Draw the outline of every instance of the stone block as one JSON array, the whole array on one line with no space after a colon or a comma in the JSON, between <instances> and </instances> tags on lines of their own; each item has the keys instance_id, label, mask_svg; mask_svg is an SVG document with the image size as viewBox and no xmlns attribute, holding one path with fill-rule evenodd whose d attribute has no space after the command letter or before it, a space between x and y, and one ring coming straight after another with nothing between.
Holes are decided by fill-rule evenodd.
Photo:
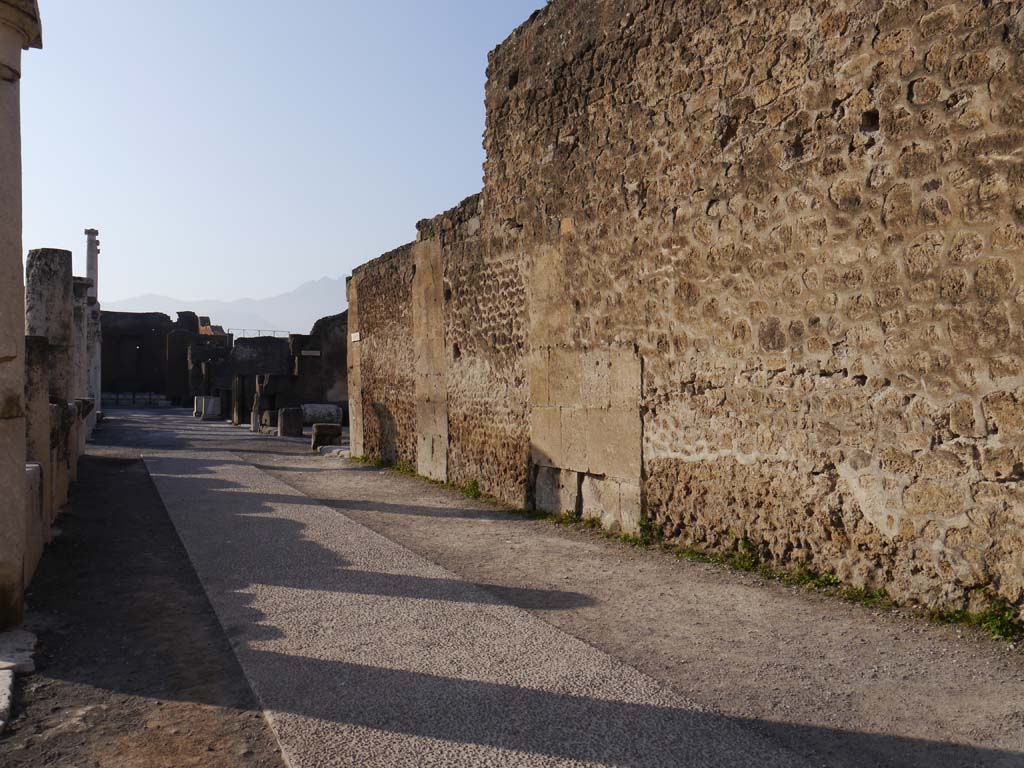
<instances>
[{"instance_id":1,"label":"stone block","mask_svg":"<svg viewBox=\"0 0 1024 768\"><path fill-rule=\"evenodd\" d=\"M552 348L549 353L548 378L550 390L550 401L552 405L578 407L581 403L581 356L578 350L561 348Z\"/></svg>"},{"instance_id":2,"label":"stone block","mask_svg":"<svg viewBox=\"0 0 1024 768\"><path fill-rule=\"evenodd\" d=\"M535 469L534 484L534 507L538 510L553 514L575 514L578 508L579 488L580 475L574 471L538 465Z\"/></svg>"},{"instance_id":3,"label":"stone block","mask_svg":"<svg viewBox=\"0 0 1024 768\"><path fill-rule=\"evenodd\" d=\"M283 437L302 437L303 423L303 413L301 408L283 408L278 411L277 424L278 436Z\"/></svg>"},{"instance_id":4,"label":"stone block","mask_svg":"<svg viewBox=\"0 0 1024 768\"><path fill-rule=\"evenodd\" d=\"M639 482L621 482L619 486L620 498L619 522L623 533L635 535L640 534L642 509L641 504L641 490Z\"/></svg>"},{"instance_id":5,"label":"stone block","mask_svg":"<svg viewBox=\"0 0 1024 768\"><path fill-rule=\"evenodd\" d=\"M588 467L588 432L587 427L588 411L582 408L566 407L559 409L561 432L561 463L563 467L579 471L586 471Z\"/></svg>"},{"instance_id":6,"label":"stone block","mask_svg":"<svg viewBox=\"0 0 1024 768\"><path fill-rule=\"evenodd\" d=\"M588 408L608 408L611 403L611 361L609 352L605 350L585 351L581 356L581 404Z\"/></svg>"},{"instance_id":7,"label":"stone block","mask_svg":"<svg viewBox=\"0 0 1024 768\"><path fill-rule=\"evenodd\" d=\"M549 350L545 348L533 349L527 358L527 366L529 385L529 402L531 406L546 406L551 404L551 396L549 382Z\"/></svg>"},{"instance_id":8,"label":"stone block","mask_svg":"<svg viewBox=\"0 0 1024 768\"><path fill-rule=\"evenodd\" d=\"M222 420L221 407L221 401L219 396L206 396L201 398L196 398L202 400L202 412L201 417L203 421L218 421Z\"/></svg>"},{"instance_id":9,"label":"stone block","mask_svg":"<svg viewBox=\"0 0 1024 768\"><path fill-rule=\"evenodd\" d=\"M44 506L44 479L42 467L37 463L26 463L25 468L25 527L24 570L24 582L27 586L33 577L47 539L50 526L48 513Z\"/></svg>"},{"instance_id":10,"label":"stone block","mask_svg":"<svg viewBox=\"0 0 1024 768\"><path fill-rule=\"evenodd\" d=\"M639 358L633 348L611 348L609 355L609 390L610 406L615 407L624 407L638 410L641 391L641 366Z\"/></svg>"},{"instance_id":11,"label":"stone block","mask_svg":"<svg viewBox=\"0 0 1024 768\"><path fill-rule=\"evenodd\" d=\"M301 407L303 418L303 424L309 426L315 423L344 423L344 410L341 406L334 404L303 404Z\"/></svg>"},{"instance_id":12,"label":"stone block","mask_svg":"<svg viewBox=\"0 0 1024 768\"><path fill-rule=\"evenodd\" d=\"M593 473L619 478L634 479L640 476L642 427L639 411L622 408L592 409L586 412L586 429L584 438L587 454L586 469Z\"/></svg>"},{"instance_id":13,"label":"stone block","mask_svg":"<svg viewBox=\"0 0 1024 768\"><path fill-rule=\"evenodd\" d=\"M600 521L602 526L609 530L617 530L620 526L620 511L621 507L620 492L620 485L618 481L588 474L582 481L582 515L584 519L595 519Z\"/></svg>"},{"instance_id":14,"label":"stone block","mask_svg":"<svg viewBox=\"0 0 1024 768\"><path fill-rule=\"evenodd\" d=\"M536 466L534 480L534 507L538 510L554 514L560 507L559 491L559 471L558 467L542 466Z\"/></svg>"},{"instance_id":15,"label":"stone block","mask_svg":"<svg viewBox=\"0 0 1024 768\"><path fill-rule=\"evenodd\" d=\"M324 446L338 446L342 445L342 425L335 423L315 423L312 428L311 448L315 451Z\"/></svg>"},{"instance_id":16,"label":"stone block","mask_svg":"<svg viewBox=\"0 0 1024 768\"><path fill-rule=\"evenodd\" d=\"M556 407L533 407L530 412L530 434L531 460L534 464L544 466L560 466L564 464L563 458L560 409Z\"/></svg>"}]
</instances>

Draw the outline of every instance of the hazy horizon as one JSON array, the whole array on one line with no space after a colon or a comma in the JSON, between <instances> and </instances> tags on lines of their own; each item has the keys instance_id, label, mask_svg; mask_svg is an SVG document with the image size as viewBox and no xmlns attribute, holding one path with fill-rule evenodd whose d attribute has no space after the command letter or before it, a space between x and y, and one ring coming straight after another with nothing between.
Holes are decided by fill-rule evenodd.
<instances>
[{"instance_id":1,"label":"hazy horizon","mask_svg":"<svg viewBox=\"0 0 1024 768\"><path fill-rule=\"evenodd\" d=\"M415 221L441 212L481 189L486 55L545 0L516 0L488 6L459 0L425 4L402 0L368 6L344 0L311 0L298 12L283 17L279 3L230 0L213 5L195 0L155 5L116 0L42 2L44 50L26 52L23 70L24 248L57 247L74 251L76 274L84 274L84 228L101 230L100 301L118 301L149 293L223 300L272 297L322 277L342 278L356 266L415 237Z\"/></svg>"}]
</instances>

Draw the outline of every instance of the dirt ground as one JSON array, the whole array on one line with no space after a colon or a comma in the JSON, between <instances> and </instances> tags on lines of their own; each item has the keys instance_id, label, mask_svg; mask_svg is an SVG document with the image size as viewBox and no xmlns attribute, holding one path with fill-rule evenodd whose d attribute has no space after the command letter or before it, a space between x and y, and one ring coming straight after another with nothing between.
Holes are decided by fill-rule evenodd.
<instances>
[{"instance_id":1,"label":"dirt ground","mask_svg":"<svg viewBox=\"0 0 1024 768\"><path fill-rule=\"evenodd\" d=\"M18 678L13 721L0 739L0 766L20 767L173 768L192 766L207 768L269 768L283 765L274 737L257 704L141 460L89 455L83 457L71 509L57 521L62 531L47 550L29 593L29 629L37 634L36 674Z\"/></svg>"}]
</instances>

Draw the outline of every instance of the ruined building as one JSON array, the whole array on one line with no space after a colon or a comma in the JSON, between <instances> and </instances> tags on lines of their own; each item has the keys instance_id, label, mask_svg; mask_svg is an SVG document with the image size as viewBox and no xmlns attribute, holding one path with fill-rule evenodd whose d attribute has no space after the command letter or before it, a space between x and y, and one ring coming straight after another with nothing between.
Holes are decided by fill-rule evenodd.
<instances>
[{"instance_id":1,"label":"ruined building","mask_svg":"<svg viewBox=\"0 0 1024 768\"><path fill-rule=\"evenodd\" d=\"M22 264L19 81L22 48L41 47L39 15L35 0L0 0L0 170L0 416L0 631L20 623L24 609L24 592L34 573L54 521L68 500L69 485L77 476L78 459L97 420L100 379L100 310L97 297L99 244L96 230L86 230L87 278L72 275L72 254L67 250L39 249L28 252L23 279Z\"/></svg>"},{"instance_id":2,"label":"ruined building","mask_svg":"<svg viewBox=\"0 0 1024 768\"><path fill-rule=\"evenodd\" d=\"M103 369L102 390L106 397L117 402L130 402L134 398L150 398L154 394L181 405L191 401L194 383L189 380L189 348L198 347L228 348L230 344L226 333L218 326L212 326L208 319L187 311L178 313L175 323L164 313L105 312L101 316L103 343Z\"/></svg>"},{"instance_id":3,"label":"ruined building","mask_svg":"<svg viewBox=\"0 0 1024 768\"><path fill-rule=\"evenodd\" d=\"M349 280L349 385L353 453L412 463L424 475L479 487L511 505L575 512L632 533L647 524L674 541L720 551L748 545L773 562L801 564L930 605L977 607L997 595L1020 605L1024 590L1024 6L1014 2L801 2L553 0L491 53L487 73L484 189L452 210L419 224L417 240L356 269Z\"/></svg>"},{"instance_id":4,"label":"ruined building","mask_svg":"<svg viewBox=\"0 0 1024 768\"><path fill-rule=\"evenodd\" d=\"M291 334L287 338L266 336L235 339L207 318L185 310L173 321L164 313L103 312L101 317L103 358L102 393L107 404L155 404L192 405L196 397L217 398L216 418L229 418L236 424L251 424L254 409L258 425L265 412L308 404L330 404L344 408L347 401L347 312L319 319L308 334ZM262 399L257 400L258 378L263 376Z\"/></svg>"}]
</instances>

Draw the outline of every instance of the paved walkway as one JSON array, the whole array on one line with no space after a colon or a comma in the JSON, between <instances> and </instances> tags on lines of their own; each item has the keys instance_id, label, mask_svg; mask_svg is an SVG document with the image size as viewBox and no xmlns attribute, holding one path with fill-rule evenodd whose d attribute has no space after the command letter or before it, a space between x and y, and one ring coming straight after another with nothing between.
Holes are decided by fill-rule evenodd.
<instances>
[{"instance_id":1,"label":"paved walkway","mask_svg":"<svg viewBox=\"0 0 1024 768\"><path fill-rule=\"evenodd\" d=\"M520 766L575 765L682 766L937 765L1019 766L1024 758L1024 746L1002 738L1024 699L1024 664L988 641L970 638L962 643L944 630L909 625L919 647L954 652L970 668L987 669L987 698L1003 702L988 718L998 717L1000 740L957 735L953 721L941 738L858 732L858 712L844 711L845 728L823 727L812 715L793 719L780 708L739 717L726 706L709 706L705 680L716 673L731 694L789 691L769 674L737 681L729 669L726 643L712 668L679 673L672 643L652 644L651 636L701 644L700 620L668 610L638 614L634 604L659 604L630 588L616 594L602 571L674 597L661 603L671 610L677 590L723 610L753 588L732 574L681 567L654 553L632 553L624 560L620 546L513 517L410 478L304 453L302 444L256 436L225 424L198 423L182 411L114 412L105 427L98 452L141 454L249 681L293 766ZM908 631L906 619L878 618L854 607L761 589L755 619L773 618L783 635L807 637L804 648L761 648L765 671L780 652L800 679L800 659L826 648L810 634L830 632L819 618L834 613L843 627L857 621L874 645L889 621ZM518 558L560 577L532 582L510 565ZM508 578L487 565L488 560L510 562ZM878 667L852 670L857 678L878 677ZM474 525L492 534L486 550ZM631 637L643 653L635 655L621 637ZM886 687L874 688L884 711ZM873 655L879 649L863 648L849 655ZM908 649L893 645L897 663ZM839 690L835 706L849 709ZM784 612L801 601L792 618ZM936 658L935 670L951 667Z\"/></svg>"}]
</instances>

